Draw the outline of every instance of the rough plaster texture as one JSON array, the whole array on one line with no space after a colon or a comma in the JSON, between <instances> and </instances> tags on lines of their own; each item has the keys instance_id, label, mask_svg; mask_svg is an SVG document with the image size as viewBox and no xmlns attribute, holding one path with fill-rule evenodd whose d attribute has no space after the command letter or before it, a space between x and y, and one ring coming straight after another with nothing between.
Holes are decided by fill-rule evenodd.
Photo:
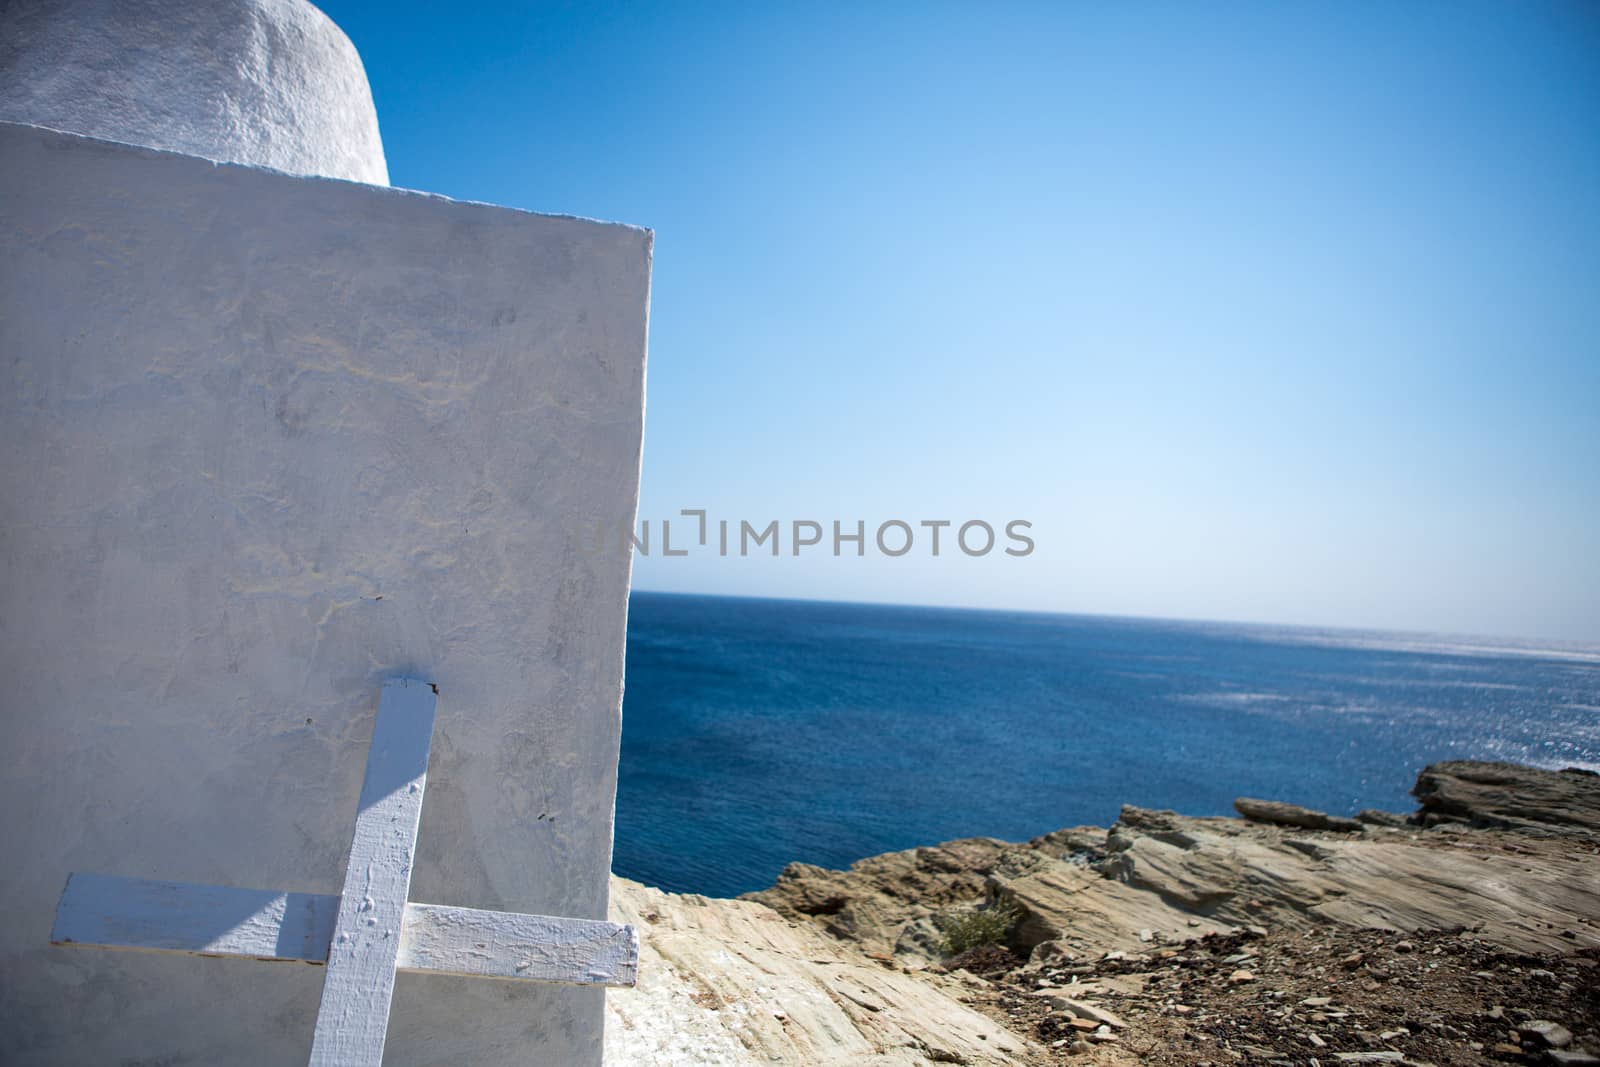
<instances>
[{"instance_id":1,"label":"rough plaster texture","mask_svg":"<svg viewBox=\"0 0 1600 1067\"><path fill-rule=\"evenodd\" d=\"M628 578L627 557L584 553L594 522L632 521L637 501L650 244L648 231L233 166L0 123L0 669L6 679L0 752L0 1063L304 1063L324 971L314 966L50 947L51 917L69 871L310 892L340 892L380 683L401 675L434 680L441 692L411 900L598 919L606 913ZM596 1064L600 1055L603 991L596 989L400 974L386 1062Z\"/></svg>"},{"instance_id":2,"label":"rough plaster texture","mask_svg":"<svg viewBox=\"0 0 1600 1067\"><path fill-rule=\"evenodd\" d=\"M305 0L8 0L0 5L0 119L300 174L328 176L386 185L387 170L369 85L357 50L332 21Z\"/></svg>"}]
</instances>

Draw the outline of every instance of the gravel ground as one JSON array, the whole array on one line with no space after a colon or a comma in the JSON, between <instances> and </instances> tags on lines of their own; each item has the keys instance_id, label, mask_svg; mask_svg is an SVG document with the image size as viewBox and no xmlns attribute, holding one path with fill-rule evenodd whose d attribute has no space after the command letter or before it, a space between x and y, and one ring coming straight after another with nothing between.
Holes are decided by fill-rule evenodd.
<instances>
[{"instance_id":1,"label":"gravel ground","mask_svg":"<svg viewBox=\"0 0 1600 1067\"><path fill-rule=\"evenodd\" d=\"M990 981L969 998L974 1005L1019 1033L1030 1033L1048 1046L1055 1063L1136 1062L1157 1065L1222 1065L1246 1062L1321 1065L1352 1063L1472 1064L1539 1063L1600 1064L1600 949L1547 955L1509 954L1462 929L1416 932L1330 928L1325 931L1211 935L1173 944L1152 943L1148 952L1081 961L1067 959L1025 967L1006 951L989 948L949 962Z\"/></svg>"}]
</instances>

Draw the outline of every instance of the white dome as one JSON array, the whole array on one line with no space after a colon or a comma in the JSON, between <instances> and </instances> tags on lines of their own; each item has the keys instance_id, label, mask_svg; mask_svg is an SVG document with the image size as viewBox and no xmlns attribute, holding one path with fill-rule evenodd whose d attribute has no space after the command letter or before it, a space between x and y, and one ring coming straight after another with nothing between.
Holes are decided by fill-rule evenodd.
<instances>
[{"instance_id":1,"label":"white dome","mask_svg":"<svg viewBox=\"0 0 1600 1067\"><path fill-rule=\"evenodd\" d=\"M387 169L370 90L357 49L330 19L306 0L14 0L0 5L0 119L228 161L387 186Z\"/></svg>"}]
</instances>

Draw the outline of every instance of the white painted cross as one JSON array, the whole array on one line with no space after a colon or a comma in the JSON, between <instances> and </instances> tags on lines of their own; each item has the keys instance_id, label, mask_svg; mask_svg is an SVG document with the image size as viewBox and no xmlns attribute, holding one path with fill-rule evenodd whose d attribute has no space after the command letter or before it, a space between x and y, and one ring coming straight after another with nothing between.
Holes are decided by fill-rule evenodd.
<instances>
[{"instance_id":1,"label":"white painted cross","mask_svg":"<svg viewBox=\"0 0 1600 1067\"><path fill-rule=\"evenodd\" d=\"M339 896L243 889L76 873L69 875L50 940L56 944L296 961L327 965L310 1060L312 1067L358 1067L381 1063L396 970L563 983L632 986L637 973L638 939L633 927L606 922L413 903L407 900L425 784L437 696L431 684L402 678L384 685L370 748L343 891Z\"/></svg>"}]
</instances>

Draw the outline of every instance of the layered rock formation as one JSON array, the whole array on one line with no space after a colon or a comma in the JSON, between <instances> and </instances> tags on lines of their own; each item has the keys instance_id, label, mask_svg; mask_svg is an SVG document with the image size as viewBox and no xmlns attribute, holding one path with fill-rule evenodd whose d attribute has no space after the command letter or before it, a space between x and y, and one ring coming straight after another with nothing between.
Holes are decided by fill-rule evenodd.
<instances>
[{"instance_id":1,"label":"layered rock formation","mask_svg":"<svg viewBox=\"0 0 1600 1067\"><path fill-rule=\"evenodd\" d=\"M1033 1062L1043 1051L1034 1041L1013 1032L958 1000L976 979L942 974L913 975L865 956L854 946L754 902L671 894L619 878L612 879L611 915L640 929L641 953L638 988L608 993L607 1063L725 1067L774 1063L829 1067L947 1063L994 1065Z\"/></svg>"},{"instance_id":2,"label":"layered rock formation","mask_svg":"<svg viewBox=\"0 0 1600 1067\"><path fill-rule=\"evenodd\" d=\"M771 888L734 902L675 896L625 883L613 890L621 918L641 923L645 947L640 994L612 994L608 1048L629 1063L1043 1063L1093 1048L1096 1059L1113 1062L1174 1019L1206 1020L1221 1043L1162 1063L1233 1062L1263 1049L1237 1034L1272 1034L1273 1026L1238 1022L1257 1009L1272 1021L1293 1014L1251 992L1258 975L1282 975L1283 988L1344 987L1358 980L1375 1004L1307 1022L1317 1040L1342 1051L1324 1063L1372 1053L1399 1063L1405 1054L1399 1032L1348 1023L1364 1010L1377 1019L1392 976L1408 973L1412 940L1432 939L1440 958L1417 959L1420 976L1453 975L1449 1001L1460 1013L1504 984L1495 968L1534 974L1532 991L1557 969L1527 960L1568 960L1580 980L1555 980L1548 999L1569 1014L1585 1015L1581 990L1600 949L1600 776L1486 764L1449 763L1427 767L1416 786L1424 807L1412 817L1365 812L1358 823L1269 802L1244 802L1249 819L1189 817L1128 806L1114 827L1065 829L1021 844L975 838L863 859L844 872L793 863ZM1005 946L953 961L968 968L949 972L937 919L962 909L1010 904L1019 916ZM1544 1022L1531 1007L1518 1020L1495 1015L1478 1027L1523 1057L1515 1024ZM716 1036L726 1058L671 1058L675 1034ZM1472 1063L1472 1026L1459 1017L1428 1037ZM1153 1006L1143 989L1170 965L1189 975L1169 1002ZM1600 1033L1595 1018L1556 1020L1579 1031L1576 1047ZM1428 978L1409 986L1399 1008L1428 997ZM1127 1032L1095 1014L1125 1011L1135 1009Z\"/></svg>"},{"instance_id":3,"label":"layered rock formation","mask_svg":"<svg viewBox=\"0 0 1600 1067\"><path fill-rule=\"evenodd\" d=\"M1454 822L1481 828L1511 829L1534 834L1558 834L1600 839L1600 776L1588 770L1569 769L1554 773L1502 762L1451 761L1428 766L1420 775L1413 792L1421 804L1420 820L1428 826Z\"/></svg>"}]
</instances>

